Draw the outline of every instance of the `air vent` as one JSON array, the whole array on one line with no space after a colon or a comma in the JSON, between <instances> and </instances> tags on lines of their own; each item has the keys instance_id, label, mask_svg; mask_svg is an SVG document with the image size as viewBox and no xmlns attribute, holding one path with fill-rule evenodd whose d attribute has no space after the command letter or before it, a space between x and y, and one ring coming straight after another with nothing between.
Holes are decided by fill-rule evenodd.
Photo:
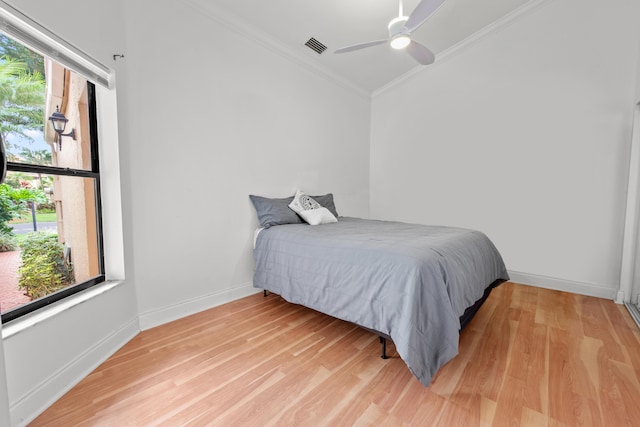
<instances>
[{"instance_id":1,"label":"air vent","mask_svg":"<svg viewBox=\"0 0 640 427\"><path fill-rule=\"evenodd\" d=\"M319 54L322 54L327 48L327 46L326 46L314 38L312 37L304 44Z\"/></svg>"}]
</instances>

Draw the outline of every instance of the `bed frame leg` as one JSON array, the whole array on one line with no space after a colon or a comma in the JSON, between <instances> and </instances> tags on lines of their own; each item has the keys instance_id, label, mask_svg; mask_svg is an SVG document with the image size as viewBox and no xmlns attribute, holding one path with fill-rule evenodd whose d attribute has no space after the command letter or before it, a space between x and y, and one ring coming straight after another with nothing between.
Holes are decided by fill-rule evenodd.
<instances>
[{"instance_id":1,"label":"bed frame leg","mask_svg":"<svg viewBox=\"0 0 640 427\"><path fill-rule=\"evenodd\" d=\"M380 337L380 342L382 345L382 352L381 357L382 359L386 359L388 358L386 354L386 338L382 337Z\"/></svg>"},{"instance_id":2,"label":"bed frame leg","mask_svg":"<svg viewBox=\"0 0 640 427\"><path fill-rule=\"evenodd\" d=\"M263 290L263 296L266 297L267 297L267 291L265 290Z\"/></svg>"}]
</instances>

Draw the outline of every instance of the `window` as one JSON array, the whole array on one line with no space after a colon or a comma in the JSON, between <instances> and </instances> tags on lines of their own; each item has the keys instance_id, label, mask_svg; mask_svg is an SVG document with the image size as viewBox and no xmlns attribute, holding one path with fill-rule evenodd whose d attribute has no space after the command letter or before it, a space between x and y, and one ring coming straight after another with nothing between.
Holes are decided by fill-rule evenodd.
<instances>
[{"instance_id":1,"label":"window","mask_svg":"<svg viewBox=\"0 0 640 427\"><path fill-rule=\"evenodd\" d=\"M4 34L0 34L0 133L7 155L7 175L4 183L0 185L0 251L0 283L0 315L4 323L105 281L102 234L96 91L94 84L81 75L70 70L60 63L32 51ZM55 130L50 116L61 112L67 121L61 137Z\"/></svg>"}]
</instances>

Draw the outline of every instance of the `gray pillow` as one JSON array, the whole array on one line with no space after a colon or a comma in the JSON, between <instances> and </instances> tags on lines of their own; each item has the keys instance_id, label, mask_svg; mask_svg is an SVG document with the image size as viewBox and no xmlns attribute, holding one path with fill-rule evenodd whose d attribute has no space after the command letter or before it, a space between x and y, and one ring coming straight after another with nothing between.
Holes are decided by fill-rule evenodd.
<instances>
[{"instance_id":1,"label":"gray pillow","mask_svg":"<svg viewBox=\"0 0 640 427\"><path fill-rule=\"evenodd\" d=\"M249 195L250 199L254 205L260 225L263 227L268 228L275 225L294 224L304 223L304 220L288 206L293 200L294 196L283 198L267 198L259 196ZM329 210L335 217L339 217L333 200L333 193L319 196L310 196L314 199L321 205Z\"/></svg>"},{"instance_id":2,"label":"gray pillow","mask_svg":"<svg viewBox=\"0 0 640 427\"><path fill-rule=\"evenodd\" d=\"M336 209L334 202L333 195L332 193L329 193L325 195L315 196L310 196L314 199L322 206L328 209L336 218L339 216ZM293 197L290 199L293 200Z\"/></svg>"}]
</instances>

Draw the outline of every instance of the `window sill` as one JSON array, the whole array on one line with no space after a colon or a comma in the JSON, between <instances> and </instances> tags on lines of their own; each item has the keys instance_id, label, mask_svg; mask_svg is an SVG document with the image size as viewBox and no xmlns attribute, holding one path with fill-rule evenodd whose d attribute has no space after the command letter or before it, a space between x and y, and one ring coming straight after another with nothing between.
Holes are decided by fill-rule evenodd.
<instances>
[{"instance_id":1,"label":"window sill","mask_svg":"<svg viewBox=\"0 0 640 427\"><path fill-rule=\"evenodd\" d=\"M34 312L21 317L6 324L2 324L2 340L6 339L20 332L47 320L48 319L75 306L104 293L122 283L121 281L107 281L102 284L94 286L86 290L66 298Z\"/></svg>"}]
</instances>

